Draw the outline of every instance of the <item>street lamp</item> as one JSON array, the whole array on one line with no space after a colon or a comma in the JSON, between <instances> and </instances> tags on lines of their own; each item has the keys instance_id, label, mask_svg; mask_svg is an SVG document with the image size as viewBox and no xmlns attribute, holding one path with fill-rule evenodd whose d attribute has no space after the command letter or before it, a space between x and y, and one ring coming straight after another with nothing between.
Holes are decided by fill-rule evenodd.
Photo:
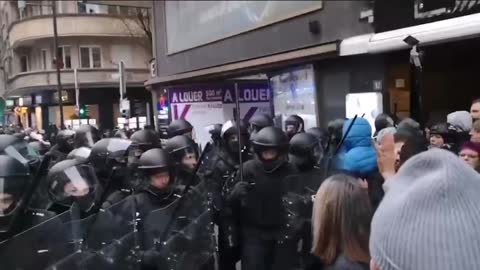
<instances>
[{"instance_id":1,"label":"street lamp","mask_svg":"<svg viewBox=\"0 0 480 270\"><path fill-rule=\"evenodd\" d=\"M50 5L40 4L27 3L26 1L18 1L18 8L25 8L26 5L37 6L46 6L52 8L53 26L53 34L54 44L56 73L57 81L57 87L58 101L60 113L60 125L61 129L65 129L64 120L63 104L62 95L62 88L60 68L59 62L60 54L58 48L58 39L57 22L57 18L56 1L52 0Z\"/></svg>"}]
</instances>

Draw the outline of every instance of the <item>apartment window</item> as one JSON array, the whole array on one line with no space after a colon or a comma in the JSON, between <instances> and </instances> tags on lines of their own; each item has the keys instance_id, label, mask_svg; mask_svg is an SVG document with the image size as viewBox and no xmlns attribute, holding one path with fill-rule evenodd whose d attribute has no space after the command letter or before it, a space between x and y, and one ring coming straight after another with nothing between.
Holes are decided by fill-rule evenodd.
<instances>
[{"instance_id":1,"label":"apartment window","mask_svg":"<svg viewBox=\"0 0 480 270\"><path fill-rule=\"evenodd\" d=\"M101 9L99 5L95 4L87 4L79 2L78 3L78 12L82 14L99 14L101 13Z\"/></svg>"},{"instance_id":2,"label":"apartment window","mask_svg":"<svg viewBox=\"0 0 480 270\"><path fill-rule=\"evenodd\" d=\"M71 57L70 46L61 46L59 47L58 48L58 53L59 57L62 61L63 65L62 66L63 69L71 69Z\"/></svg>"},{"instance_id":3,"label":"apartment window","mask_svg":"<svg viewBox=\"0 0 480 270\"><path fill-rule=\"evenodd\" d=\"M42 68L43 70L47 70L47 51L46 49L42 49L41 52L41 62Z\"/></svg>"},{"instance_id":4,"label":"apartment window","mask_svg":"<svg viewBox=\"0 0 480 270\"><path fill-rule=\"evenodd\" d=\"M80 53L81 67L84 68L100 68L101 66L101 51L100 47L80 47Z\"/></svg>"},{"instance_id":5,"label":"apartment window","mask_svg":"<svg viewBox=\"0 0 480 270\"><path fill-rule=\"evenodd\" d=\"M26 72L29 70L28 66L29 68L29 63L28 59L29 60L27 55L22 55L20 58L20 72Z\"/></svg>"}]
</instances>

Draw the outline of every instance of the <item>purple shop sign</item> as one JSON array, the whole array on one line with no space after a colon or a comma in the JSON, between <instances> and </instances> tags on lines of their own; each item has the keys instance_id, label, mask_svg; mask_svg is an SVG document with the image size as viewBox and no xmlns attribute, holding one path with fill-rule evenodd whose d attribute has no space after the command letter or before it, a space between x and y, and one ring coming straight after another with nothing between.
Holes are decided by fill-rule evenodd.
<instances>
[{"instance_id":1,"label":"purple shop sign","mask_svg":"<svg viewBox=\"0 0 480 270\"><path fill-rule=\"evenodd\" d=\"M169 101L171 104L186 103L211 102L221 102L225 104L234 103L236 102L236 96L234 88L234 84L227 84L229 85L201 86L180 89L174 88L169 89ZM272 92L267 83L238 83L239 88L240 102L243 103L270 102L272 98Z\"/></svg>"},{"instance_id":2,"label":"purple shop sign","mask_svg":"<svg viewBox=\"0 0 480 270\"><path fill-rule=\"evenodd\" d=\"M173 104L184 103L212 102L221 102L223 95L224 87L220 86L206 86L204 87L196 87L179 89L175 88L169 89L169 102Z\"/></svg>"},{"instance_id":3,"label":"purple shop sign","mask_svg":"<svg viewBox=\"0 0 480 270\"><path fill-rule=\"evenodd\" d=\"M238 83L239 91L239 99L240 103L256 103L260 102L262 103L266 102L270 102L272 98L272 92L267 83ZM223 99L222 100L224 104L232 103L236 103L236 96L234 86L224 89Z\"/></svg>"}]
</instances>

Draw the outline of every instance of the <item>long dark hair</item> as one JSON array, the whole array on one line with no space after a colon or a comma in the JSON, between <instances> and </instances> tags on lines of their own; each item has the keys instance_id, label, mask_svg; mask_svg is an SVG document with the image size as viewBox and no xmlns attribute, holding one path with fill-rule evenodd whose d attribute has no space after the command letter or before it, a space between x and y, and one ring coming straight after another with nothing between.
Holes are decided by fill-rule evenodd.
<instances>
[{"instance_id":1,"label":"long dark hair","mask_svg":"<svg viewBox=\"0 0 480 270\"><path fill-rule=\"evenodd\" d=\"M333 264L339 255L343 253L350 261L368 263L370 259L368 245L370 230L370 225L373 213L367 189L361 185L359 180L344 174L338 174L328 178L323 182L316 195L314 204L312 221L313 236L312 253L317 256L327 265Z\"/></svg>"}]
</instances>

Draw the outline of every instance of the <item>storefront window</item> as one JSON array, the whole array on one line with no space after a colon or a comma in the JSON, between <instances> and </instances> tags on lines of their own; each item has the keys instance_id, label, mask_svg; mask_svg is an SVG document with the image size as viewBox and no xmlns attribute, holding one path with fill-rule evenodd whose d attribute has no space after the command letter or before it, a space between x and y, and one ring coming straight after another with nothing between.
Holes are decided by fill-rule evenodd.
<instances>
[{"instance_id":1,"label":"storefront window","mask_svg":"<svg viewBox=\"0 0 480 270\"><path fill-rule=\"evenodd\" d=\"M310 65L298 68L295 68L272 77L270 79L271 86L273 91L274 99L275 118L277 126L284 126L284 122L287 117L294 114L298 115L303 118L305 125L305 129L317 126L317 105L315 91L314 73L313 66Z\"/></svg>"}]
</instances>

